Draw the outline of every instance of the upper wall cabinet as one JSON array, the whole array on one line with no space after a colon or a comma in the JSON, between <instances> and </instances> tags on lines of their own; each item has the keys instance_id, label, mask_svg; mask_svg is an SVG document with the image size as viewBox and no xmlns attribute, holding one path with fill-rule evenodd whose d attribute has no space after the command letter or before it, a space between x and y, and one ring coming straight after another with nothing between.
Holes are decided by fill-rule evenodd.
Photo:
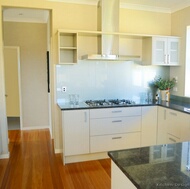
<instances>
[{"instance_id":1,"label":"upper wall cabinet","mask_svg":"<svg viewBox=\"0 0 190 189\"><path fill-rule=\"evenodd\" d=\"M179 38L177 37L148 37L143 39L142 59L142 64L147 65L153 65L172 66L178 66L179 64Z\"/></svg>"},{"instance_id":2,"label":"upper wall cabinet","mask_svg":"<svg viewBox=\"0 0 190 189\"><path fill-rule=\"evenodd\" d=\"M76 64L78 60L84 59L91 60L110 60L135 61L142 62L143 65L152 65L171 66L175 66L179 65L179 37L171 37L144 35L135 34L119 33L108 33L97 31L88 31L58 30L58 60L59 64ZM109 55L109 53L112 55L116 55L116 59L108 59L107 54Z\"/></svg>"},{"instance_id":3,"label":"upper wall cabinet","mask_svg":"<svg viewBox=\"0 0 190 189\"><path fill-rule=\"evenodd\" d=\"M59 64L72 64L77 63L78 56L77 53L77 35L79 35L75 32L66 32L58 31L58 58Z\"/></svg>"}]
</instances>

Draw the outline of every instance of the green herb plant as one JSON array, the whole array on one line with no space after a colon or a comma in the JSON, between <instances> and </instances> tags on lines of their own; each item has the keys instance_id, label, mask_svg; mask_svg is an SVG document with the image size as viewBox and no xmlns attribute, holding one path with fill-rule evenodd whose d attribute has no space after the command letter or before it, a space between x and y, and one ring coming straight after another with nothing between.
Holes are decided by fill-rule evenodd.
<instances>
[{"instance_id":1,"label":"green herb plant","mask_svg":"<svg viewBox=\"0 0 190 189\"><path fill-rule=\"evenodd\" d=\"M158 77L154 79L154 86L160 90L167 90L171 89L175 86L176 82L175 78L171 79L173 80L165 79L160 78L162 77Z\"/></svg>"}]
</instances>

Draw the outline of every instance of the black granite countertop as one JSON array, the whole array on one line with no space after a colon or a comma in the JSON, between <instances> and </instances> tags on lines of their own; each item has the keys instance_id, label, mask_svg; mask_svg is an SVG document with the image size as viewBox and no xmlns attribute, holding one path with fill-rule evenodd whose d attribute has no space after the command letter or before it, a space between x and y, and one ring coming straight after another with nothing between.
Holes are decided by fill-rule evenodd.
<instances>
[{"instance_id":1,"label":"black granite countertop","mask_svg":"<svg viewBox=\"0 0 190 189\"><path fill-rule=\"evenodd\" d=\"M108 152L108 155L135 186L140 189L157 189L155 188L177 189L190 188L190 142L182 142L184 143L179 143L163 145L146 147L116 151Z\"/></svg>"},{"instance_id":2,"label":"black granite countertop","mask_svg":"<svg viewBox=\"0 0 190 189\"><path fill-rule=\"evenodd\" d=\"M162 101L156 101L150 103L146 103L140 104L142 103L129 105L110 106L104 106L92 107L88 106L85 102L81 102L77 105L71 105L68 103L60 103L62 102L57 103L60 109L64 111L69 110L73 110L88 109L92 109L109 108L114 108L129 107L146 106L154 106L156 105L168 108L179 111L190 114L190 103L188 102L183 102L175 100L171 100L170 102Z\"/></svg>"}]
</instances>

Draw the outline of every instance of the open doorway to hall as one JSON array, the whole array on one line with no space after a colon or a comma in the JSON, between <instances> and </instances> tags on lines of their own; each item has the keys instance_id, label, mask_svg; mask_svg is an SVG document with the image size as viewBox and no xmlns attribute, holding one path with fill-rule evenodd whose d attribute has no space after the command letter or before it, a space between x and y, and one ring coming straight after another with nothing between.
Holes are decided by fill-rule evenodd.
<instances>
[{"instance_id":1,"label":"open doorway to hall","mask_svg":"<svg viewBox=\"0 0 190 189\"><path fill-rule=\"evenodd\" d=\"M18 46L20 50L20 71L18 75L20 78L20 90L19 95L20 103L19 101L20 107L19 106L20 113L15 116L10 116L7 112L8 127L10 130L15 129L28 130L49 128L51 133L51 120L50 91L47 89L49 88L47 67L47 65L49 69L50 64L46 65L49 60L47 60L47 51L50 51L50 10L33 9L27 8L9 7L3 8L3 35L4 45L9 47ZM12 110L17 106L13 106L13 102L12 101L10 110ZM7 103L6 104L6 108L9 109ZM5 88L7 88L7 84L5 84ZM9 70L14 68L12 66ZM15 94L15 91L11 92ZM8 100L9 95L7 95ZM7 78L11 79L12 77Z\"/></svg>"}]
</instances>

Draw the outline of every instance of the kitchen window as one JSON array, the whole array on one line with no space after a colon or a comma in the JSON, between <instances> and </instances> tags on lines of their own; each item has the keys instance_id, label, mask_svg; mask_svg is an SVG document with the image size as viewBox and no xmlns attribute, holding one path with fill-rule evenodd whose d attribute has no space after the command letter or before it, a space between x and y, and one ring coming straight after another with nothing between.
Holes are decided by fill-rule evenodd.
<instances>
[{"instance_id":1,"label":"kitchen window","mask_svg":"<svg viewBox=\"0 0 190 189\"><path fill-rule=\"evenodd\" d=\"M189 83L190 79L190 26L187 26L186 35L186 58L185 73L185 96L189 96L190 98L190 87Z\"/></svg>"}]
</instances>

